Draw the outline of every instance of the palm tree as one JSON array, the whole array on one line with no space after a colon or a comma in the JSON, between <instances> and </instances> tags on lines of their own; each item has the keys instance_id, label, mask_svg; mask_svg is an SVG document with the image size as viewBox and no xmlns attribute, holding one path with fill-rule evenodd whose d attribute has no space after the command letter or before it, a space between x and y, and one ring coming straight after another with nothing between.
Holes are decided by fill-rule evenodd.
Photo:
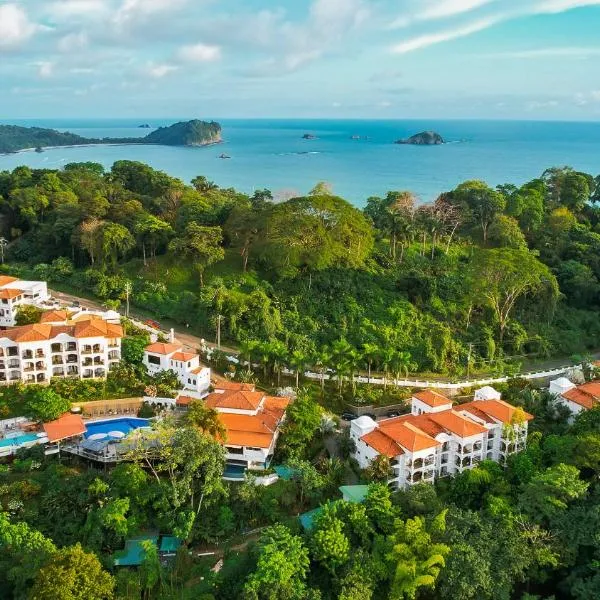
<instances>
[{"instance_id":1,"label":"palm tree","mask_svg":"<svg viewBox=\"0 0 600 600\"><path fill-rule=\"evenodd\" d=\"M395 354L395 350L391 348L385 348L381 354L381 364L383 368L384 374L384 391L387 387L387 382L390 369L393 363Z\"/></svg>"},{"instance_id":2,"label":"palm tree","mask_svg":"<svg viewBox=\"0 0 600 600\"><path fill-rule=\"evenodd\" d=\"M354 348L349 344L345 338L341 338L333 342L331 349L331 355L334 369L338 377L339 386L339 390L342 391L344 377L350 374L352 377L357 360L357 354Z\"/></svg>"},{"instance_id":3,"label":"palm tree","mask_svg":"<svg viewBox=\"0 0 600 600\"><path fill-rule=\"evenodd\" d=\"M395 379L399 379L402 374L407 378L409 372L416 369L416 365L412 361L411 353L404 351L393 352L390 367L394 375Z\"/></svg>"},{"instance_id":4,"label":"palm tree","mask_svg":"<svg viewBox=\"0 0 600 600\"><path fill-rule=\"evenodd\" d=\"M198 399L192 401L189 406L188 411L185 416L186 423L194 427L198 428L203 432L208 434L217 440L226 441L226 430L222 422L220 421L218 411L207 407L203 400Z\"/></svg>"},{"instance_id":5,"label":"palm tree","mask_svg":"<svg viewBox=\"0 0 600 600\"><path fill-rule=\"evenodd\" d=\"M299 378L301 371L303 374L305 370L309 361L309 358L307 354L299 350L295 350L290 357L289 361L291 368L295 371L296 381L296 388L300 387L299 386Z\"/></svg>"},{"instance_id":6,"label":"palm tree","mask_svg":"<svg viewBox=\"0 0 600 600\"><path fill-rule=\"evenodd\" d=\"M259 345L259 342L255 340L244 340L240 342L239 349L238 358L241 366L245 361L248 365L248 369L252 370L252 360L255 355Z\"/></svg>"},{"instance_id":7,"label":"palm tree","mask_svg":"<svg viewBox=\"0 0 600 600\"><path fill-rule=\"evenodd\" d=\"M368 369L368 382L370 385L372 365L377 362L380 356L380 350L378 346L374 344L368 343L364 343L362 349L362 355L367 365Z\"/></svg>"},{"instance_id":8,"label":"palm tree","mask_svg":"<svg viewBox=\"0 0 600 600\"><path fill-rule=\"evenodd\" d=\"M324 392L324 387L325 373L327 370L328 366L331 362L331 355L328 347L324 346L313 358L313 365L316 369L320 375L321 391L322 395Z\"/></svg>"}]
</instances>

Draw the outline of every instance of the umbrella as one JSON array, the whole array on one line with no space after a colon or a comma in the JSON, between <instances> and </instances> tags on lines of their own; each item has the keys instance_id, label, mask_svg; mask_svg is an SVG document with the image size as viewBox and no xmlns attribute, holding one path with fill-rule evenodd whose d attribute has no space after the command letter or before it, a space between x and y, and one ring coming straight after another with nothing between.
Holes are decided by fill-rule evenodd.
<instances>
[{"instance_id":1,"label":"umbrella","mask_svg":"<svg viewBox=\"0 0 600 600\"><path fill-rule=\"evenodd\" d=\"M108 436L116 439L120 439L124 437L125 437L125 433L121 431L115 430L114 431L110 431L108 434Z\"/></svg>"},{"instance_id":2,"label":"umbrella","mask_svg":"<svg viewBox=\"0 0 600 600\"><path fill-rule=\"evenodd\" d=\"M103 439L107 437L107 434L105 433L96 433L91 435L87 438L90 440L99 440Z\"/></svg>"}]
</instances>

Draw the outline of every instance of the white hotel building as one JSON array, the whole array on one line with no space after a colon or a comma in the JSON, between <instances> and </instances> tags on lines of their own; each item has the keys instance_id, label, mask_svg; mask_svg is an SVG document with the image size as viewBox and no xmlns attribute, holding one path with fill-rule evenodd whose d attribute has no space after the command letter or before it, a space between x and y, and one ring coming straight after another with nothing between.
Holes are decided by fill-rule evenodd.
<instances>
[{"instance_id":1,"label":"white hotel building","mask_svg":"<svg viewBox=\"0 0 600 600\"><path fill-rule=\"evenodd\" d=\"M156 342L146 347L143 362L149 374L154 375L161 372L170 370L175 372L183 390L196 396L201 397L207 394L211 385L211 373L210 368L201 365L199 354L185 352L183 346L175 341L171 333L172 342L166 343Z\"/></svg>"},{"instance_id":2,"label":"white hotel building","mask_svg":"<svg viewBox=\"0 0 600 600\"><path fill-rule=\"evenodd\" d=\"M65 311L51 311L43 314L41 323L11 328L0 332L0 384L23 383L47 383L54 377L70 377L82 379L98 379L105 378L108 372L121 358L121 342L123 331L121 325L108 322L97 316L82 314L72 319Z\"/></svg>"},{"instance_id":3,"label":"white hotel building","mask_svg":"<svg viewBox=\"0 0 600 600\"><path fill-rule=\"evenodd\" d=\"M36 305L49 299L46 281L24 281L14 277L4 275L0 275L0 327L10 327L15 326L18 307L22 305Z\"/></svg>"},{"instance_id":4,"label":"white hotel building","mask_svg":"<svg viewBox=\"0 0 600 600\"><path fill-rule=\"evenodd\" d=\"M503 463L510 455L525 449L529 422L533 417L501 400L500 394L489 387L477 391L473 401L453 407L451 400L436 392L428 390L416 393L411 402L411 414L376 422L365 415L351 422L350 434L356 446L354 457L362 468L367 468L378 455L383 454L389 458L393 471L393 476L389 483L399 489L421 482L433 482L436 478L453 475L474 467L483 459Z\"/></svg>"}]
</instances>

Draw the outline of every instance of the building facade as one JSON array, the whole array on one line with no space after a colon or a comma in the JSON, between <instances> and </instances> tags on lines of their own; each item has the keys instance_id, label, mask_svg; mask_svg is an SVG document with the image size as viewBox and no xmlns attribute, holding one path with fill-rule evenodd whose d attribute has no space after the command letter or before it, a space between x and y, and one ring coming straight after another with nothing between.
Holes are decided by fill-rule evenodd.
<instances>
[{"instance_id":1,"label":"building facade","mask_svg":"<svg viewBox=\"0 0 600 600\"><path fill-rule=\"evenodd\" d=\"M83 317L76 321L66 320L63 324L41 323L11 328L0 332L0 384L23 383L47 383L54 377L70 377L82 379L100 379L105 378L109 370L121 360L121 340L123 336L122 326L94 317Z\"/></svg>"},{"instance_id":2,"label":"building facade","mask_svg":"<svg viewBox=\"0 0 600 600\"><path fill-rule=\"evenodd\" d=\"M556 397L557 401L567 407L570 411L572 420L580 413L586 410L590 410L596 406L600 405L600 381L592 381L578 386L565 377L562 377L550 382L549 391Z\"/></svg>"},{"instance_id":3,"label":"building facade","mask_svg":"<svg viewBox=\"0 0 600 600\"><path fill-rule=\"evenodd\" d=\"M419 482L434 482L436 478L453 475L475 467L483 460L490 460L504 464L510 455L525 449L529 422L534 417L497 398L487 398L495 390L484 388L479 395L487 397L453 407L451 401L440 394L429 390L416 393L411 400L411 414L376 422L369 417L363 416L351 422L350 433L356 447L354 456L362 468L367 468L380 454L389 457L393 475L389 482L394 488L402 489Z\"/></svg>"},{"instance_id":4,"label":"building facade","mask_svg":"<svg viewBox=\"0 0 600 600\"><path fill-rule=\"evenodd\" d=\"M12 327L16 325L16 318L18 307L22 305L38 305L43 302L48 300L49 296L46 282L38 281L25 281L10 276L0 275L0 327Z\"/></svg>"},{"instance_id":5,"label":"building facade","mask_svg":"<svg viewBox=\"0 0 600 600\"><path fill-rule=\"evenodd\" d=\"M217 411L220 420L226 431L225 449L228 468L237 467L242 475L245 471L262 470L269 466L274 453L281 426L285 419L286 409L290 402L289 398L268 396L263 391L257 391L253 385L233 382L224 382L216 387L215 391L204 399L206 406Z\"/></svg>"},{"instance_id":6,"label":"building facade","mask_svg":"<svg viewBox=\"0 0 600 600\"><path fill-rule=\"evenodd\" d=\"M149 374L153 375L170 370L175 372L183 390L200 398L208 393L211 383L211 373L210 368L202 366L200 362L200 355L184 351L183 346L173 339L168 343L155 342L146 347L143 362Z\"/></svg>"}]
</instances>

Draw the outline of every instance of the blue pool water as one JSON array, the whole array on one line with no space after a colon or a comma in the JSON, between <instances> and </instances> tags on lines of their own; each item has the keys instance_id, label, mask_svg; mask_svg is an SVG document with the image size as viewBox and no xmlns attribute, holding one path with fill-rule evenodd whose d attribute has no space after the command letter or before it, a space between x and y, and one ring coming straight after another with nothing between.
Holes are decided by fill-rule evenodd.
<instances>
[{"instance_id":1,"label":"blue pool water","mask_svg":"<svg viewBox=\"0 0 600 600\"><path fill-rule=\"evenodd\" d=\"M149 426L149 419L131 418L114 418L116 419L111 419L86 423L86 429L85 438L89 438L92 434L107 434L112 431L120 431L126 435L131 431L138 428Z\"/></svg>"},{"instance_id":2,"label":"blue pool water","mask_svg":"<svg viewBox=\"0 0 600 600\"><path fill-rule=\"evenodd\" d=\"M35 433L27 433L12 438L0 440L0 447L21 446L29 442L35 441L39 439Z\"/></svg>"}]
</instances>

